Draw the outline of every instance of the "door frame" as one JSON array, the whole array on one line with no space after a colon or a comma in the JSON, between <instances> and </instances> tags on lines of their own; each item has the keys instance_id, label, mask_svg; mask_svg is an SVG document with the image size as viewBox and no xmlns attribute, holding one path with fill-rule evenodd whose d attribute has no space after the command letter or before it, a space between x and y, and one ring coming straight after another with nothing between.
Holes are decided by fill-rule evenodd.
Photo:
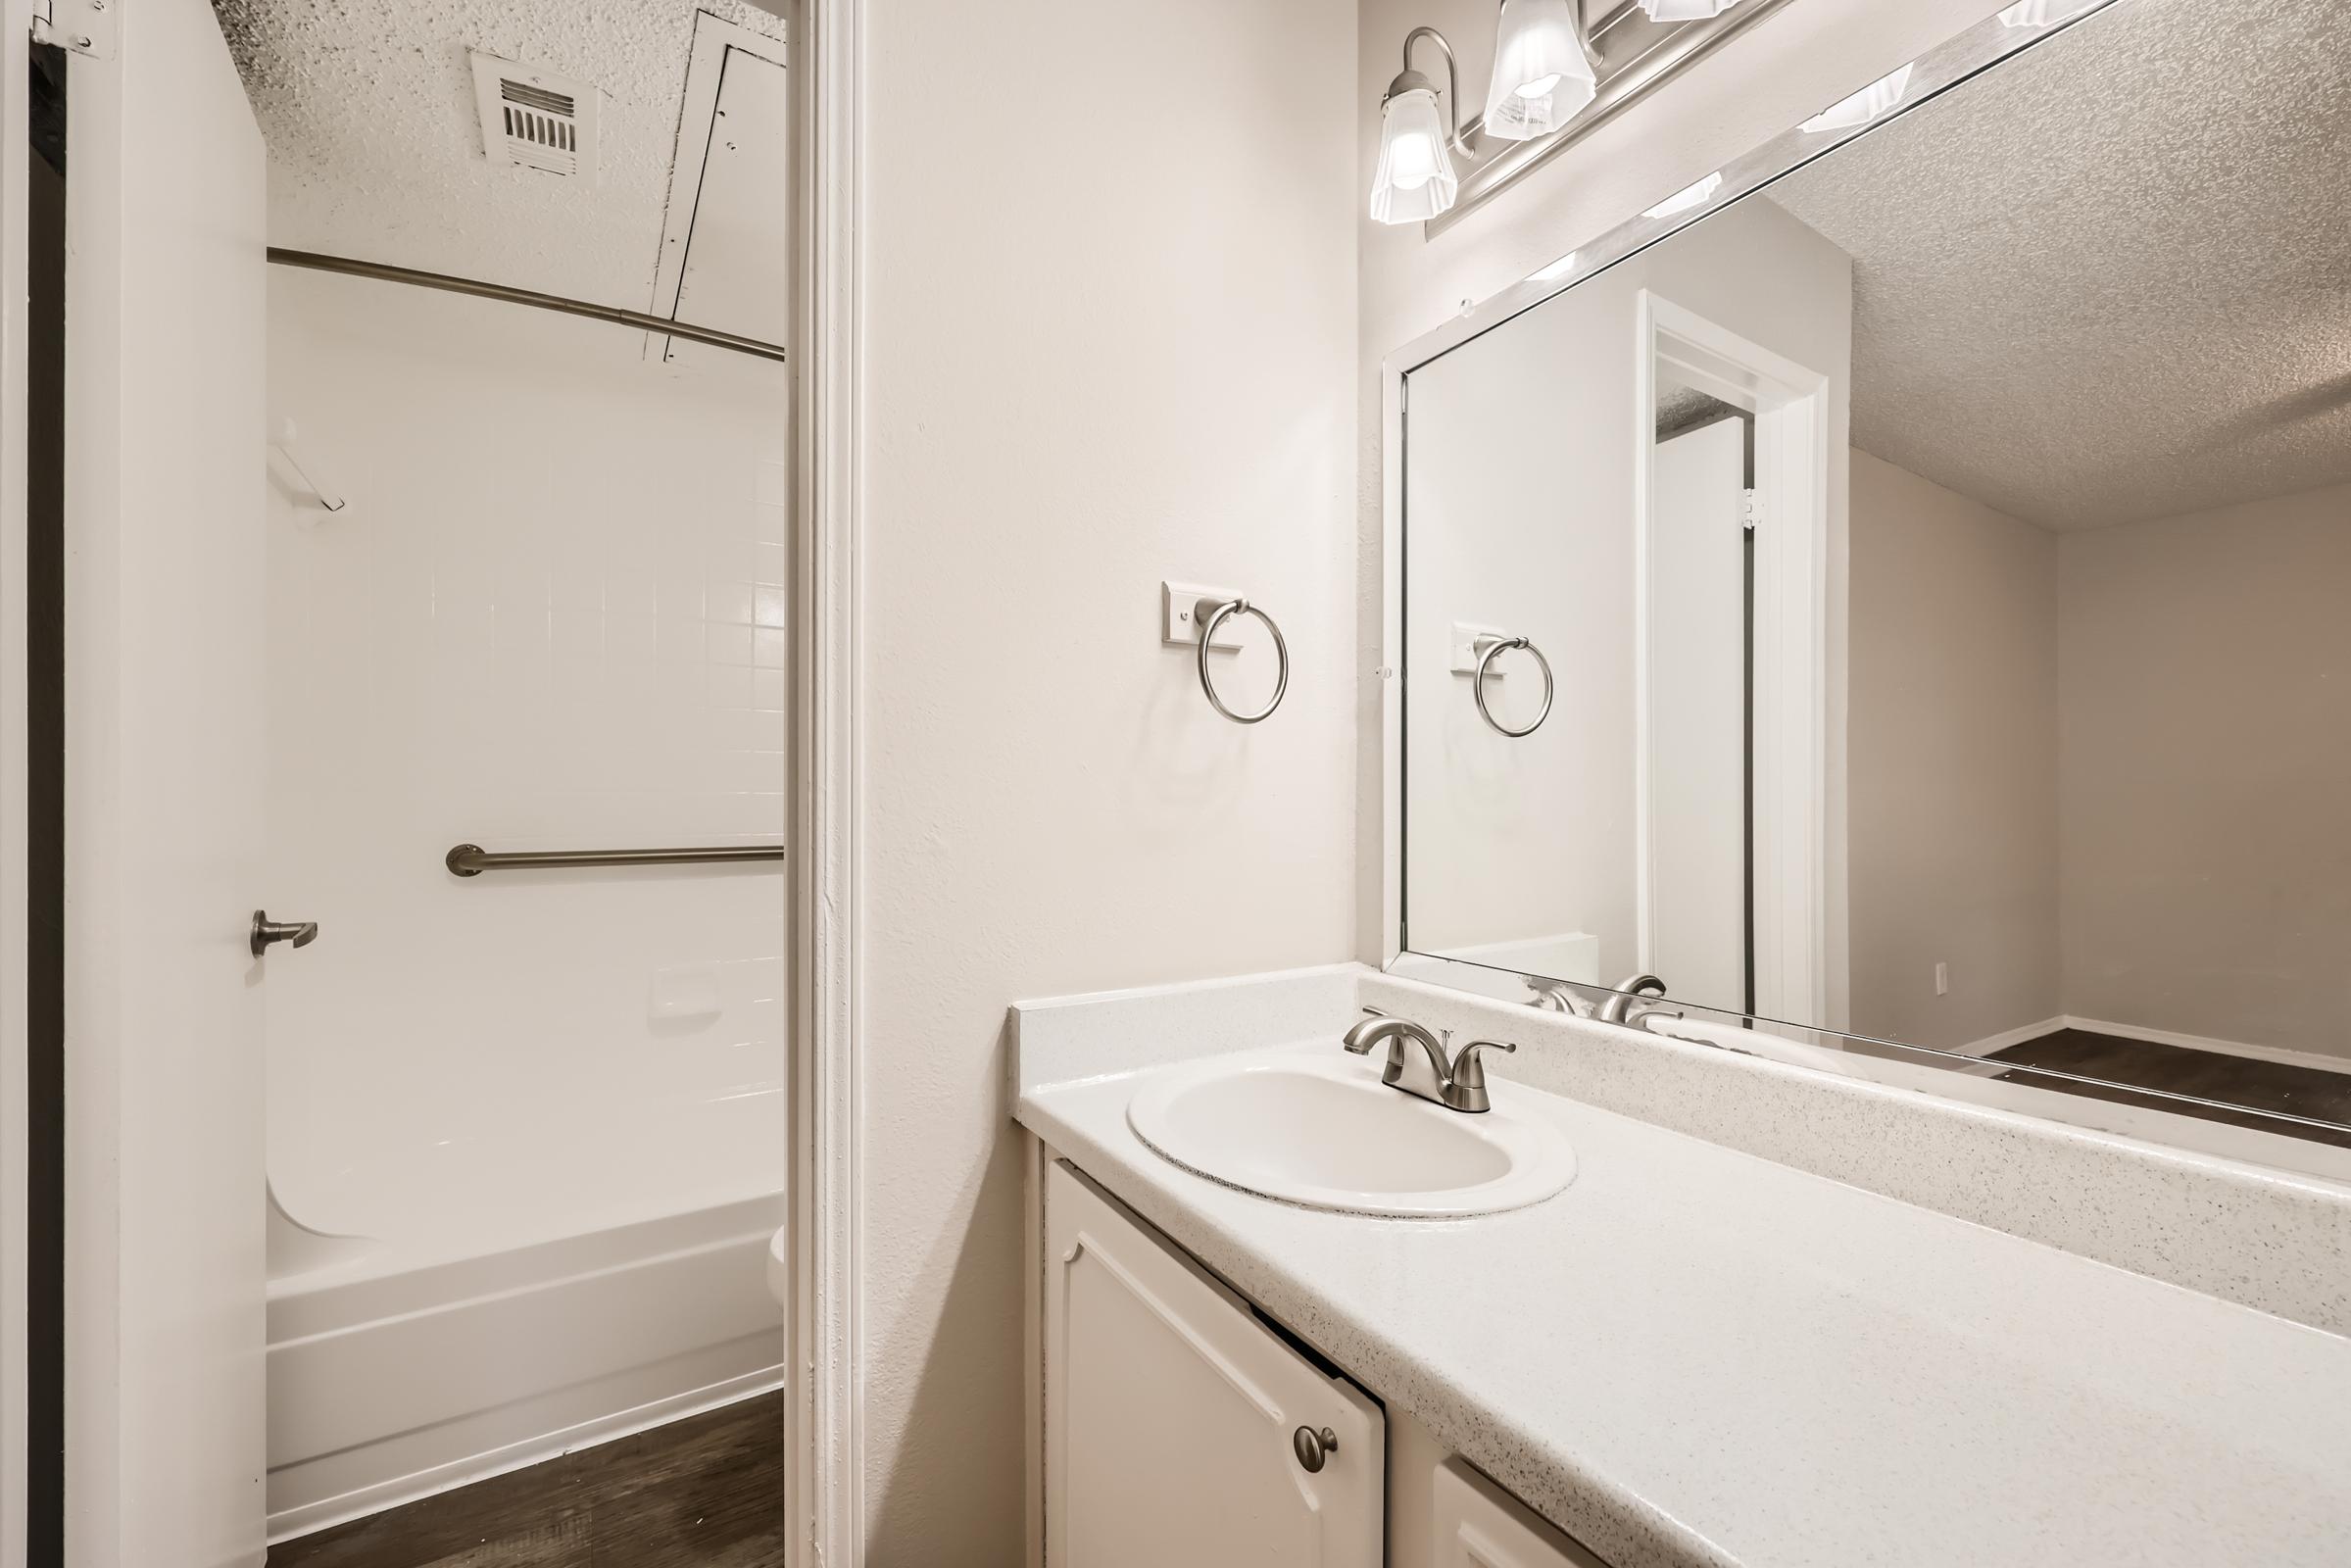
<instances>
[{"instance_id":1,"label":"door frame","mask_svg":"<svg viewBox=\"0 0 2351 1568\"><path fill-rule=\"evenodd\" d=\"M802 0L798 35L805 72L801 209L806 219L798 283L804 350L794 435L799 462L800 651L797 820L802 846L793 880L800 1050L793 1054L794 1178L787 1477L793 1563L852 1568L863 1559L860 1291L861 1212L858 902L862 780L857 755L861 679L857 614L862 548L862 165L858 131L865 0ZM27 1345L27 1010L24 907L0 899L0 1568L26 1568ZM25 433L22 416L0 420L0 885L23 887L26 852ZM25 389L25 97L35 0L0 0L0 405L22 411Z\"/></svg>"},{"instance_id":2,"label":"door frame","mask_svg":"<svg viewBox=\"0 0 2351 1568\"><path fill-rule=\"evenodd\" d=\"M1829 379L1644 288L1637 296L1634 395L1636 896L1639 969L1652 972L1655 837L1648 794L1654 727L1650 713L1651 551L1655 388L1661 364L1679 379L1753 415L1755 462L1754 681L1752 981L1756 1016L1821 1021L1828 1002L1828 696L1827 571L1830 553Z\"/></svg>"},{"instance_id":3,"label":"door frame","mask_svg":"<svg viewBox=\"0 0 2351 1568\"><path fill-rule=\"evenodd\" d=\"M793 1064L792 1296L787 1367L788 1560L797 1568L857 1568L864 1552L861 1269L863 1245L860 890L863 848L861 592L863 583L863 151L859 135L866 0L800 0L794 18L795 55L805 63L802 92L800 361L796 404L798 678L794 907L796 997Z\"/></svg>"},{"instance_id":4,"label":"door frame","mask_svg":"<svg viewBox=\"0 0 2351 1568\"><path fill-rule=\"evenodd\" d=\"M26 793L29 774L26 567L28 434L23 415L26 397L29 262L27 224L28 94L33 0L0 0L0 407L20 412L0 423L0 887L16 891L0 902L0 1568L25 1568L29 1421L25 1385L34 1349L28 1340L29 1279L29 1042L26 888L29 848Z\"/></svg>"}]
</instances>

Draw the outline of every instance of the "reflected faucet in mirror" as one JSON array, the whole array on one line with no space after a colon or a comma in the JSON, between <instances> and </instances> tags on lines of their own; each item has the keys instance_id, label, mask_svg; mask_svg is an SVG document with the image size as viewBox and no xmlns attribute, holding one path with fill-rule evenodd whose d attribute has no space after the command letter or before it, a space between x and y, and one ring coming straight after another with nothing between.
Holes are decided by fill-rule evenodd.
<instances>
[{"instance_id":1,"label":"reflected faucet in mirror","mask_svg":"<svg viewBox=\"0 0 2351 1568\"><path fill-rule=\"evenodd\" d=\"M1643 973L1628 977L1617 985L1607 999L1601 1003L1595 1015L1599 1021L1622 1024L1628 1023L1635 1001L1644 998L1662 998L1667 994L1664 982L1654 974Z\"/></svg>"}]
</instances>

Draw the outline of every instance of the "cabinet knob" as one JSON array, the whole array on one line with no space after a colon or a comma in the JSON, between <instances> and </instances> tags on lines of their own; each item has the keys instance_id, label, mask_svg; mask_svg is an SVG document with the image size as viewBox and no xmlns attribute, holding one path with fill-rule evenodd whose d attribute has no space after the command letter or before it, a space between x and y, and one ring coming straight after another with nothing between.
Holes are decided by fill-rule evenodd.
<instances>
[{"instance_id":1,"label":"cabinet knob","mask_svg":"<svg viewBox=\"0 0 2351 1568\"><path fill-rule=\"evenodd\" d=\"M1309 1473L1318 1473L1324 1468L1327 1456L1337 1451L1340 1445L1333 1428L1327 1427L1317 1430L1301 1425L1294 1431L1293 1443L1295 1454L1301 1467Z\"/></svg>"}]
</instances>

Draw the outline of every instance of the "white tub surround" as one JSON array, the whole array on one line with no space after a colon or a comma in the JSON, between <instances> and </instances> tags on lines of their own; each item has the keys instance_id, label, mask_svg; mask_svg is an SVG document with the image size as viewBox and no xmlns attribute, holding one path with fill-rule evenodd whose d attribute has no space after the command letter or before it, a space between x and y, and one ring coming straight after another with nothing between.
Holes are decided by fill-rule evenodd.
<instances>
[{"instance_id":1,"label":"white tub surround","mask_svg":"<svg viewBox=\"0 0 2351 1568\"><path fill-rule=\"evenodd\" d=\"M783 1379L783 1315L767 1286L771 1241L786 1218L783 1092L771 1087L608 1108L603 1116L551 1116L499 1135L355 1149L325 1182L272 1206L268 1320L268 1505L270 1539L284 1539L777 1387Z\"/></svg>"},{"instance_id":2,"label":"white tub surround","mask_svg":"<svg viewBox=\"0 0 2351 1568\"><path fill-rule=\"evenodd\" d=\"M324 1266L271 1280L269 1306L269 1514L270 1539L282 1540L781 1386L784 1317L766 1286L770 1241L786 1216L782 1194L771 1192L551 1241L441 1261L364 1240Z\"/></svg>"},{"instance_id":3,"label":"white tub surround","mask_svg":"<svg viewBox=\"0 0 2351 1568\"><path fill-rule=\"evenodd\" d=\"M766 1284L770 1242L786 1218L786 1111L780 1088L748 1086L734 1093L608 1106L602 1115L551 1116L493 1135L358 1146L323 1179L272 1197L268 1315L268 1515L270 1540L285 1539L773 1388L783 1381L783 1315Z\"/></svg>"},{"instance_id":4,"label":"white tub surround","mask_svg":"<svg viewBox=\"0 0 2351 1568\"><path fill-rule=\"evenodd\" d=\"M1088 1013L1070 1004L1015 1008L1016 1040L1066 1077L1022 1076L1019 1122L1372 1391L1615 1564L1977 1563L2335 1563L2351 1517L2351 1340L1515 1083L1494 1083L1495 1103L1553 1122L1575 1144L1580 1175L1558 1198L1510 1213L1444 1222L1401 1222L1313 1211L1255 1198L1180 1169L1141 1144L1125 1118L1141 1071L1165 1064L1168 1025L1219 1017L1221 1028L1192 1030L1199 1055L1231 1049L1333 1054L1357 999L1333 995L1323 1020L1275 1044L1205 988L1187 988L1156 1020L1141 993L1101 1003L1091 1051L1081 1048ZM1769 1097L1758 1121L1820 1111L1830 1094L1928 1100L1516 1008L1517 1076L1542 1055L1572 1075L1579 1044L1664 1054L1664 1070L1717 1080L1716 1100L1787 1081L1812 1094ZM2095 1134L2046 1127L2002 1142L2002 1158L2030 1163L2054 1157L2041 1142L2077 1143L2106 1161L2177 1159L2173 1206L2190 1206L2220 1172ZM1943 1105L1982 1139L2018 1117ZM2067 1195L2075 1206L2098 1206L2096 1183ZM1296 1001L1298 976L1282 976L1274 993Z\"/></svg>"},{"instance_id":5,"label":"white tub surround","mask_svg":"<svg viewBox=\"0 0 2351 1568\"><path fill-rule=\"evenodd\" d=\"M280 1539L775 1386L784 1360L782 1315L764 1284L769 1241L787 1211L787 880L770 864L600 866L450 873L451 846L567 851L777 842L788 828L790 432L781 368L659 356L631 334L476 299L280 270L270 275L270 390L352 499L323 524L308 490L273 487L270 506L271 900L321 923L320 941L272 974L269 1014L269 1177L287 1224L270 1258L268 1370L269 1532Z\"/></svg>"}]
</instances>

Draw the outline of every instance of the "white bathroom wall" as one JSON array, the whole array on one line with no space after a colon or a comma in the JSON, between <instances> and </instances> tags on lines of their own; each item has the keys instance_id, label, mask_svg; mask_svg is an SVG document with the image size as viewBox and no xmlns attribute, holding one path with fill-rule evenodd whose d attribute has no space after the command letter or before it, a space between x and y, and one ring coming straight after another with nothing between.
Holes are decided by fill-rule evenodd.
<instances>
[{"instance_id":1,"label":"white bathroom wall","mask_svg":"<svg viewBox=\"0 0 2351 1568\"><path fill-rule=\"evenodd\" d=\"M2064 991L2071 1016L2351 1059L2351 998L2342 962L2351 939L2351 617L2344 613L2344 586L2351 581L2351 487L2334 487L2159 520L2062 535L2056 545L2061 662Z\"/></svg>"},{"instance_id":2,"label":"white bathroom wall","mask_svg":"<svg viewBox=\"0 0 2351 1568\"><path fill-rule=\"evenodd\" d=\"M1947 1049L1964 1047L2064 1014L2059 958L2059 542L2056 536L1858 450L1852 452L1849 795L1852 1030L1865 1035ZM1949 992L1935 995L1935 964L1948 964Z\"/></svg>"},{"instance_id":3,"label":"white bathroom wall","mask_svg":"<svg viewBox=\"0 0 2351 1568\"><path fill-rule=\"evenodd\" d=\"M1852 266L1843 253L1767 200L1749 200L1441 358L1411 376L1412 460L1407 498L1409 593L1406 790L1409 806L1407 910L1414 952L1441 953L1472 945L1583 931L1597 937L1602 983L1637 967L1635 474L1655 426L1637 390L1639 299L1644 289L1829 379L1828 560L1840 570L1851 351ZM1473 706L1469 677L1450 672L1448 630L1456 619L1531 636L1554 664L1560 701L1537 734L1514 742L1486 727ZM1522 722L1534 712L1532 665L1515 662L1494 697ZM1736 1007L1739 995L1690 999Z\"/></svg>"},{"instance_id":4,"label":"white bathroom wall","mask_svg":"<svg viewBox=\"0 0 2351 1568\"><path fill-rule=\"evenodd\" d=\"M356 1166L413 1168L412 1196L443 1169L506 1174L496 1191L464 1176L453 1231L563 1207L570 1182L545 1159L552 1141L618 1151L661 1107L781 1082L786 883L771 867L449 874L441 857L460 841L500 849L655 846L781 838L786 822L787 400L775 371L698 372L646 362L640 337L606 326L431 292L274 269L269 279L271 412L298 420L305 456L350 497L348 511L325 516L282 465L273 466L269 522L271 914L320 922L317 945L273 957L269 1016L270 1171L281 1200L305 1224L373 1232L401 1219L343 1175ZM663 1161L661 1189L632 1195L652 1208L760 1180L780 1186L785 1130L779 1106L771 1137L705 1141L706 1162Z\"/></svg>"},{"instance_id":5,"label":"white bathroom wall","mask_svg":"<svg viewBox=\"0 0 2351 1568\"><path fill-rule=\"evenodd\" d=\"M1023 1514L1020 1172L1005 1085L1005 1005L1016 999L1342 959L1349 956L1353 888L1354 609L1354 19L1350 0L1207 0L1154 7L1032 0L1006 8L916 0L868 8L865 250L864 870L864 1484L871 1568L1019 1562ZM1245 591L1282 621L1295 664L1288 700L1272 719L1244 729L1208 711L1185 651L1159 645L1158 583L1169 576ZM1236 698L1264 691L1262 660L1241 656Z\"/></svg>"},{"instance_id":6,"label":"white bathroom wall","mask_svg":"<svg viewBox=\"0 0 2351 1568\"><path fill-rule=\"evenodd\" d=\"M1404 29L1421 19L1492 28L1486 0L1366 10L1336 0L1113 8L1033 0L1007 11L923 0L868 13L865 433L870 455L864 584L866 1265L866 1491L873 1565L1015 1561L1021 1521L1018 1181L1003 1086L1003 1006L1013 998L1307 963L1377 948L1378 859L1376 748L1377 555L1351 537L1360 518L1377 534L1377 422L1358 419L1363 365L1481 295L1694 176L1843 93L1944 35L1933 17L1989 6L1809 0L1616 127L1600 154L1559 167L1446 247L1444 271L1398 261L1421 243L1415 230L1357 256L1369 126ZM1156 582L1191 574L1251 593L1282 618L1298 667L1284 712L1247 731L1205 712L1181 653L1155 645ZM1033 82L1085 85L1084 131L1040 151ZM1360 836L1347 782L1371 788Z\"/></svg>"},{"instance_id":7,"label":"white bathroom wall","mask_svg":"<svg viewBox=\"0 0 2351 1568\"><path fill-rule=\"evenodd\" d=\"M1380 633L1380 433L1377 369L1383 358L1476 301L1489 297L1997 10L2000 0L1798 0L1751 27L1441 235L1428 237L1419 225L1385 226L1371 221L1358 193L1361 378L1358 384L1358 638L1376 648ZM1379 96L1398 69L1403 35L1418 24L1441 27L1459 53L1464 94L1481 100L1491 67L1497 9L1490 0L1360 0L1353 114L1360 183L1366 184L1377 153ZM1359 841L1358 953L1376 959L1381 950L1379 859L1394 826L1381 827L1380 689L1368 663L1359 689L1357 804L1366 828ZM1602 14L1604 0L1585 0L1592 16ZM1831 883L1842 884L1843 867L1832 865ZM1831 583L1831 602L1841 599L1841 584ZM1841 773L1841 757L1832 757L1832 776ZM1845 938L1833 926L1832 949Z\"/></svg>"}]
</instances>

